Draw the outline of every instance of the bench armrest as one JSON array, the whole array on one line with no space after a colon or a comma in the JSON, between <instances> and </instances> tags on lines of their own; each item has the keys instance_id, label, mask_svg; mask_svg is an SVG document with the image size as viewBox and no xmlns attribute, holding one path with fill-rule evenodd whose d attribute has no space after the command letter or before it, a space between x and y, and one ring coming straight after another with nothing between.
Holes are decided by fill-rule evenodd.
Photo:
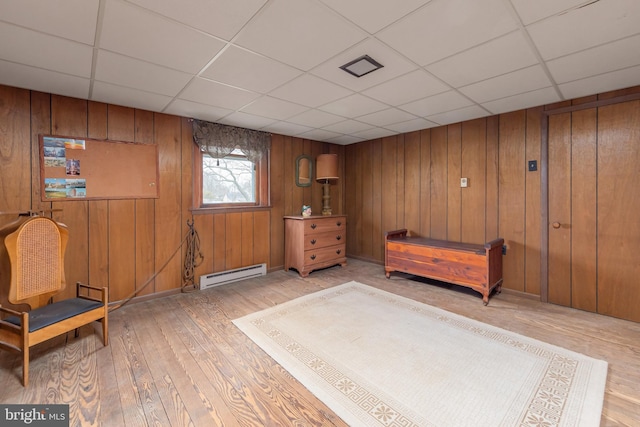
<instances>
[{"instance_id":1,"label":"bench armrest","mask_svg":"<svg viewBox=\"0 0 640 427\"><path fill-rule=\"evenodd\" d=\"M397 230L389 231L385 232L385 240L396 237L406 237L408 230L406 229L401 229Z\"/></svg>"},{"instance_id":2,"label":"bench armrest","mask_svg":"<svg viewBox=\"0 0 640 427\"><path fill-rule=\"evenodd\" d=\"M100 288L84 284L80 282L77 282L77 292L76 294L78 298L86 299L98 302L102 302L106 304L108 301L108 290L105 286ZM100 298L93 297L89 296L91 291L100 292ZM86 290L86 295L81 295L81 290Z\"/></svg>"},{"instance_id":3,"label":"bench armrest","mask_svg":"<svg viewBox=\"0 0 640 427\"><path fill-rule=\"evenodd\" d=\"M499 246L501 249L504 244L504 239L502 238L498 238L496 239L491 241L484 244L485 249L492 249Z\"/></svg>"},{"instance_id":4,"label":"bench armrest","mask_svg":"<svg viewBox=\"0 0 640 427\"><path fill-rule=\"evenodd\" d=\"M0 304L0 312L14 316L18 316L18 317L22 315L22 312L20 312L4 307L3 308Z\"/></svg>"}]
</instances>

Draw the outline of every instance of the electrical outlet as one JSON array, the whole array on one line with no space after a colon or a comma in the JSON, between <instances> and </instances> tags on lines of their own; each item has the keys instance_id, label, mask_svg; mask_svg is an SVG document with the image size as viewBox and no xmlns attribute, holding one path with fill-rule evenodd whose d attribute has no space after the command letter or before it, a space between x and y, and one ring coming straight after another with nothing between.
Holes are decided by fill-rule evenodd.
<instances>
[{"instance_id":1,"label":"electrical outlet","mask_svg":"<svg viewBox=\"0 0 640 427\"><path fill-rule=\"evenodd\" d=\"M468 187L468 178L461 178L460 181L460 187L464 188Z\"/></svg>"}]
</instances>

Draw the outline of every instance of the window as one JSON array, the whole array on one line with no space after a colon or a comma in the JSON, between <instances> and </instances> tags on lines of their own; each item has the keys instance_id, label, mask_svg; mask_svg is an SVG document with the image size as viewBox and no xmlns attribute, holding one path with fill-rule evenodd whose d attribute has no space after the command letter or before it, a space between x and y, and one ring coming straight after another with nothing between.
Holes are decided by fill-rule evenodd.
<instances>
[{"instance_id":1,"label":"window","mask_svg":"<svg viewBox=\"0 0 640 427\"><path fill-rule=\"evenodd\" d=\"M269 133L192 119L194 146L194 204L196 208L235 208L268 206L269 198L268 166L271 137Z\"/></svg>"},{"instance_id":2,"label":"window","mask_svg":"<svg viewBox=\"0 0 640 427\"><path fill-rule=\"evenodd\" d=\"M201 151L196 147L195 152L196 176L194 180L196 184L196 206L203 208L222 208L264 206L268 205L268 193L267 176L268 155L257 162L252 162L241 150L236 149L230 154L223 158L217 159Z\"/></svg>"}]
</instances>

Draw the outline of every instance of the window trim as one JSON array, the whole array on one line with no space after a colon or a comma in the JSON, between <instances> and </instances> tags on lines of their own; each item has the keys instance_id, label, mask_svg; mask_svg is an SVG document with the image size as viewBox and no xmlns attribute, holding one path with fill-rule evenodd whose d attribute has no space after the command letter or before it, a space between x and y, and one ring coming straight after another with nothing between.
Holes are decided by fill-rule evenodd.
<instances>
[{"instance_id":1,"label":"window trim","mask_svg":"<svg viewBox=\"0 0 640 427\"><path fill-rule=\"evenodd\" d=\"M211 211L228 210L252 210L258 208L265 208L270 207L270 186L269 182L270 150L255 164L256 168L255 178L256 182L256 201L253 203L213 203L207 204L203 203L202 187L203 183L203 159L204 153L200 149L197 144L194 144L193 181L193 210Z\"/></svg>"}]
</instances>

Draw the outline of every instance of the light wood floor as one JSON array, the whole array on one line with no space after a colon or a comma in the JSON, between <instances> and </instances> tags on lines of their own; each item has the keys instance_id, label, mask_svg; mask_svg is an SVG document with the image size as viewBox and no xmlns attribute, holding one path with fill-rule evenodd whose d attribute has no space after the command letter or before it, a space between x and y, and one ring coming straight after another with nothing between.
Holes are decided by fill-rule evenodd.
<instances>
[{"instance_id":1,"label":"light wood floor","mask_svg":"<svg viewBox=\"0 0 640 427\"><path fill-rule=\"evenodd\" d=\"M343 422L235 327L230 320L312 292L354 280L603 360L609 363L602 426L640 426L640 324L538 302L534 299L507 291L493 297L487 307L483 306L480 295L460 287L426 284L397 274L387 281L381 265L350 259L346 268L336 267L314 272L304 280L294 272L277 271L261 277L207 290L181 294L125 306L110 314L110 346L102 347L98 325L82 327L79 339L71 333L35 347L32 351L29 388L20 385L20 358L16 355L0 350L0 403L70 404L71 425L138 426L346 426Z\"/></svg>"}]
</instances>

